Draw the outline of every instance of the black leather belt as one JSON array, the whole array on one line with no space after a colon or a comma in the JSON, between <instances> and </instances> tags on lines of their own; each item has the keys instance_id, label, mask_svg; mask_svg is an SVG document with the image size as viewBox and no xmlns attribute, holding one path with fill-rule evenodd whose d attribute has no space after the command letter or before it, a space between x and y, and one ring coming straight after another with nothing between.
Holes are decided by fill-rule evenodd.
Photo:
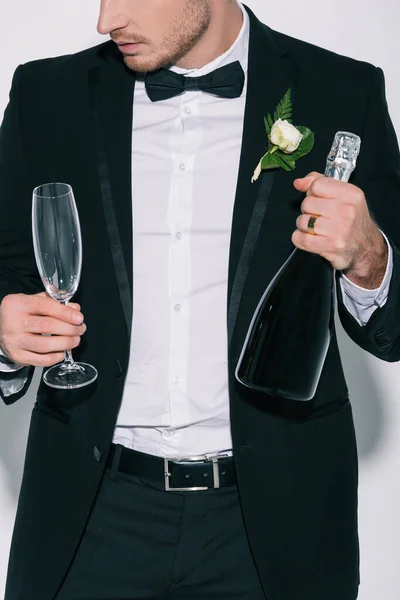
<instances>
[{"instance_id":1,"label":"black leather belt","mask_svg":"<svg viewBox=\"0 0 400 600\"><path fill-rule=\"evenodd\" d=\"M139 477L148 481L163 485L167 491L204 491L211 488L215 489L236 484L236 475L233 457L222 455L210 458L203 456L190 457L182 459L171 458L165 459L112 444L106 465L111 468L118 447L120 455L117 471Z\"/></svg>"}]
</instances>

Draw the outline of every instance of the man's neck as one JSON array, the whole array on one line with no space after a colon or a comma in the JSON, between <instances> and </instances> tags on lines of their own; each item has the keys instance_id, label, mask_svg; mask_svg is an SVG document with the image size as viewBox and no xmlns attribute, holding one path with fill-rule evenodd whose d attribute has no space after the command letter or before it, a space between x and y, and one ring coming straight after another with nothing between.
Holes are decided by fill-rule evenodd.
<instances>
[{"instance_id":1,"label":"man's neck","mask_svg":"<svg viewBox=\"0 0 400 600\"><path fill-rule=\"evenodd\" d=\"M234 1L228 4L220 3L213 4L210 26L194 48L177 63L175 66L186 69L198 69L208 64L226 52L233 45L239 34L243 23L243 15L241 7Z\"/></svg>"}]
</instances>

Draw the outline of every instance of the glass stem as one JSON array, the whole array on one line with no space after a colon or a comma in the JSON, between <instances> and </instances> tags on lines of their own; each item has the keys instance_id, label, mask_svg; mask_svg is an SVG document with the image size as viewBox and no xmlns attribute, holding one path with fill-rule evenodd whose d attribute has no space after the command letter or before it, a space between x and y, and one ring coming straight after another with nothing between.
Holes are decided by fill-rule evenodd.
<instances>
[{"instance_id":1,"label":"glass stem","mask_svg":"<svg viewBox=\"0 0 400 600\"><path fill-rule=\"evenodd\" d=\"M74 360L72 356L72 351L70 350L66 350L68 351L65 351L64 363L63 363L65 367L73 367L75 364ZM69 302L69 300L65 301L61 301L61 304L67 306Z\"/></svg>"},{"instance_id":2,"label":"glass stem","mask_svg":"<svg viewBox=\"0 0 400 600\"><path fill-rule=\"evenodd\" d=\"M75 364L72 356L72 352L70 351L66 351L65 353L64 364L65 366L70 367L74 365Z\"/></svg>"}]
</instances>

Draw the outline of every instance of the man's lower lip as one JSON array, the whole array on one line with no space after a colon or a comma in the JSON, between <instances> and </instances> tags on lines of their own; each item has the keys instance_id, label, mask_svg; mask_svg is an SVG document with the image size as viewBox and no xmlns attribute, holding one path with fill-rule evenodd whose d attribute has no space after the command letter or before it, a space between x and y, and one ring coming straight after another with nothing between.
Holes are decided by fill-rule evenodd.
<instances>
[{"instance_id":1,"label":"man's lower lip","mask_svg":"<svg viewBox=\"0 0 400 600\"><path fill-rule=\"evenodd\" d=\"M136 50L141 44L142 43L131 43L127 44L119 45L119 48L122 53L130 53Z\"/></svg>"}]
</instances>

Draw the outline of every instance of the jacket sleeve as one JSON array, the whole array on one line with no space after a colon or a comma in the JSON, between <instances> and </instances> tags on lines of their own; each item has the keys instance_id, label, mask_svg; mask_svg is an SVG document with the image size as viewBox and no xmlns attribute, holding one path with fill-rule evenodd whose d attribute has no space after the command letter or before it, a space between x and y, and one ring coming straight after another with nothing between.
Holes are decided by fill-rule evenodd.
<instances>
[{"instance_id":1,"label":"jacket sleeve","mask_svg":"<svg viewBox=\"0 0 400 600\"><path fill-rule=\"evenodd\" d=\"M21 133L20 112L20 80L23 67L19 67L15 72L9 101L0 130L0 304L5 296L18 293L33 294L40 292L43 288L36 266L33 248L31 225L32 183L25 155ZM0 395L6 403L10 404L25 394L29 386L33 373L34 368L25 368L25 384L21 388L21 382L13 381L13 374L0 374Z\"/></svg>"},{"instance_id":2,"label":"jacket sleeve","mask_svg":"<svg viewBox=\"0 0 400 600\"><path fill-rule=\"evenodd\" d=\"M400 360L400 157L397 139L389 114L385 94L385 85L382 69L374 69L367 114L362 135L362 147L352 183L363 189L372 216L380 228L386 235L393 251L393 271L386 304L376 309L366 325L361 325L349 312L344 305L340 285L338 285L339 313L343 326L350 337L362 348L381 359L392 362Z\"/></svg>"}]
</instances>

